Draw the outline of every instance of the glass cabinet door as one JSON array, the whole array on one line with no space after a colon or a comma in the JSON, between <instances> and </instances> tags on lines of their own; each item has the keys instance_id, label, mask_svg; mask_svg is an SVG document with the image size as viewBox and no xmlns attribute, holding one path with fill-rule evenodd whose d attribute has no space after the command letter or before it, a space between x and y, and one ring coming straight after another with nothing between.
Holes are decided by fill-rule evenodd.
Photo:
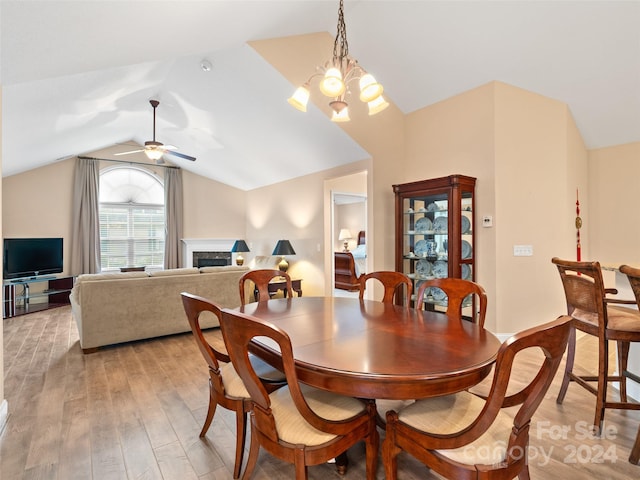
<instances>
[{"instance_id":1,"label":"glass cabinet door","mask_svg":"<svg viewBox=\"0 0 640 480\"><path fill-rule=\"evenodd\" d=\"M474 219L474 200L475 178L458 175L393 186L396 197L396 270L406 274L414 281L412 306L415 306L415 295L422 282L429 279L451 277L475 280ZM441 289L431 288L426 291L424 300L428 308L445 309L447 300Z\"/></svg>"}]
</instances>

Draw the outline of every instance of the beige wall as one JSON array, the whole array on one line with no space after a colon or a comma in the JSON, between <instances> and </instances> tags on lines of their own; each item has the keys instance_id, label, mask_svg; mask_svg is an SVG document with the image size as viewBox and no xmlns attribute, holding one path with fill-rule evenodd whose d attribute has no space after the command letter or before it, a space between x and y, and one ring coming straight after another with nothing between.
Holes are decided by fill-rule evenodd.
<instances>
[{"instance_id":1,"label":"beige wall","mask_svg":"<svg viewBox=\"0 0 640 480\"><path fill-rule=\"evenodd\" d=\"M638 201L637 197L640 174L640 142L589 151L588 169L589 175L589 200L583 204L584 214L589 216L585 220L583 229L588 231L590 240L585 246L590 254L584 259L593 259L605 263L619 264L626 263L640 265L640 222L636 221Z\"/></svg>"},{"instance_id":2,"label":"beige wall","mask_svg":"<svg viewBox=\"0 0 640 480\"><path fill-rule=\"evenodd\" d=\"M586 169L586 150L580 149L573 135L569 135L568 125L572 123L567 106L560 102L504 84L496 84L496 178L495 182L496 208L495 224L496 234L496 280L495 291L501 293L496 299L496 330L502 332L514 332L555 318L566 309L556 269L549 261L554 256L575 258L575 191L579 185L575 168ZM513 257L513 245L533 245L533 257Z\"/></svg>"}]
</instances>

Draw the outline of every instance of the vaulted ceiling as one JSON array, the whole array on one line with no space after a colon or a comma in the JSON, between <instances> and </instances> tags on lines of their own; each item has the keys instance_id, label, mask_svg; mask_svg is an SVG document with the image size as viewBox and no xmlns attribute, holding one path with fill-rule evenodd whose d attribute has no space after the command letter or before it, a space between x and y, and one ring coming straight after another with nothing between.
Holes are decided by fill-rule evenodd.
<instances>
[{"instance_id":1,"label":"vaulted ceiling","mask_svg":"<svg viewBox=\"0 0 640 480\"><path fill-rule=\"evenodd\" d=\"M248 42L318 32L335 36L339 0L259 1L41 1L1 0L0 5L0 81L2 85L2 175L12 175L62 159L107 148L111 152L128 150L152 138L152 97L161 101L157 111L157 139L197 158L196 163L167 155L167 160L193 172L247 190L366 158L368 154L316 106L303 115L285 102L295 87L251 47ZM385 96L406 114L495 79L567 103L589 149L640 141L640 2L636 1L469 1L345 0L345 17L350 53L385 86ZM200 66L205 59L213 67L206 73Z\"/></svg>"}]
</instances>

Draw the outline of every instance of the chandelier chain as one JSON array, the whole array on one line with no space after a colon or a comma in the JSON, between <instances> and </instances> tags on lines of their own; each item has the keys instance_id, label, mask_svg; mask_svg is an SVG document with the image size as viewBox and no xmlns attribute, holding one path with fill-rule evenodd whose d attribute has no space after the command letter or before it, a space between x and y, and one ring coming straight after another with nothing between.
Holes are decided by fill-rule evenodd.
<instances>
[{"instance_id":1,"label":"chandelier chain","mask_svg":"<svg viewBox=\"0 0 640 480\"><path fill-rule=\"evenodd\" d=\"M342 68L343 61L348 57L348 45L346 31L346 26L344 21L343 0L340 0L338 15L337 32L334 44L333 54L334 64L338 60L339 65L334 66Z\"/></svg>"}]
</instances>

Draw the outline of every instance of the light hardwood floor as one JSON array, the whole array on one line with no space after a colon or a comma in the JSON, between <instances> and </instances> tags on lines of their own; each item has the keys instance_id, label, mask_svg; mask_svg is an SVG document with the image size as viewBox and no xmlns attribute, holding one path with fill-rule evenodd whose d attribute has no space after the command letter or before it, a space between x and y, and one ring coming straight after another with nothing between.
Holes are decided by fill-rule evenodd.
<instances>
[{"instance_id":1,"label":"light hardwood floor","mask_svg":"<svg viewBox=\"0 0 640 480\"><path fill-rule=\"evenodd\" d=\"M201 440L198 436L207 408L208 392L206 367L190 334L179 335L106 348L94 354L83 355L79 348L77 330L67 307L4 320L4 341L5 396L8 400L10 416L0 439L0 478L5 480L22 479L96 480L121 479L209 480L230 479L233 463L235 429L234 416L225 410L219 409L207 437ZM640 477L640 467L629 464L627 459L640 422L640 411L631 412L607 411L606 420L611 431L607 438L581 438L579 421L589 426L593 413L594 397L575 385L571 385L563 406L554 403L559 384L558 375L532 424L530 461L532 478L569 480L582 478L625 479ZM262 452L253 479L273 480L295 478L292 467ZM399 456L399 479L439 479L406 454ZM364 446L358 445L349 451L350 467L345 479L364 479ZM340 479L332 464L309 468L309 479ZM578 364L593 364L593 354L578 358ZM525 359L520 371L531 371L530 360ZM384 473L381 464L376 478L383 479Z\"/></svg>"}]
</instances>

